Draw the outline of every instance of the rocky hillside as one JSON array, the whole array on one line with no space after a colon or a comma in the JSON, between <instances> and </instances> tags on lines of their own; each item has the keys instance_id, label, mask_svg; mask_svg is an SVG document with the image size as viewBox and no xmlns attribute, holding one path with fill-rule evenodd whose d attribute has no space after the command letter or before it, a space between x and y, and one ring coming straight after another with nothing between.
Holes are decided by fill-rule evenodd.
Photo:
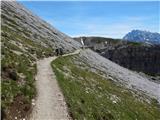
<instances>
[{"instance_id":1,"label":"rocky hillside","mask_svg":"<svg viewBox=\"0 0 160 120\"><path fill-rule=\"evenodd\" d=\"M115 39L106 38L98 37L83 37L83 38L85 45L96 51L102 55L103 56L115 62L120 65L135 71L142 72L146 73L150 75L160 75L160 60L159 62L160 56L160 45L149 45L145 43L132 42ZM74 38L78 41L81 39L79 38Z\"/></svg>"},{"instance_id":2,"label":"rocky hillside","mask_svg":"<svg viewBox=\"0 0 160 120\"><path fill-rule=\"evenodd\" d=\"M152 44L160 44L160 34L159 33L155 33L147 31L137 30L132 30L132 31L126 34L123 38L125 40L133 41L140 42L144 42Z\"/></svg>"},{"instance_id":3,"label":"rocky hillside","mask_svg":"<svg viewBox=\"0 0 160 120\"><path fill-rule=\"evenodd\" d=\"M38 44L39 44L44 47L49 47L54 49L55 48L60 46L66 50L70 51L74 49L79 47L79 44L75 42L68 36L61 32L57 30L49 24L32 13L23 6L20 4L14 1L13 2L9 1L7 2L2 2L2 16L1 14L2 20L2 30L3 28L2 34L6 35L4 36L10 36L10 37L12 36L6 33L9 31L16 34L17 34L16 38L21 37L23 37L26 41L29 40L36 42Z\"/></svg>"},{"instance_id":4,"label":"rocky hillside","mask_svg":"<svg viewBox=\"0 0 160 120\"><path fill-rule=\"evenodd\" d=\"M34 86L36 70L36 60L45 57L54 56L54 49L58 47L62 47L65 52L70 52L74 50L79 48L79 43L74 41L68 36L64 34L57 30L49 24L32 13L19 3L15 1L1 1L1 27L2 57L1 61L2 69L2 74L1 72L2 80L2 93L1 97L2 101L2 117L6 116L6 119L13 119L13 115L19 118L22 118L30 113L31 103L32 100L36 94L35 86Z\"/></svg>"}]
</instances>

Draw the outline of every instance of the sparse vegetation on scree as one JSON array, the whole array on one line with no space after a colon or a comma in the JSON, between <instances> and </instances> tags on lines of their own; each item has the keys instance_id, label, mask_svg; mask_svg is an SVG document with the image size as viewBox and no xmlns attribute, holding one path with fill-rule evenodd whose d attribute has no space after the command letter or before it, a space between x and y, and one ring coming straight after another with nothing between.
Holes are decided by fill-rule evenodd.
<instances>
[{"instance_id":1,"label":"sparse vegetation on scree","mask_svg":"<svg viewBox=\"0 0 160 120\"><path fill-rule=\"evenodd\" d=\"M77 119L79 120L83 119L90 120L143 120L156 120L160 119L159 113L160 113L159 107L156 101L156 100L149 98L148 99L144 96L118 85L108 78L105 78L101 76L98 72L92 72L90 67L76 55L65 57L61 57L52 62L52 66L55 73L61 89L64 95L69 109L70 115L71 115L73 119Z\"/></svg>"},{"instance_id":2,"label":"sparse vegetation on scree","mask_svg":"<svg viewBox=\"0 0 160 120\"><path fill-rule=\"evenodd\" d=\"M2 39L1 37L2 47L1 51L2 53L1 66L2 70L1 77L2 75L1 90L2 110L2 117L4 117L7 119L11 119L15 116L18 118L23 118L28 114L29 114L31 106L31 100L35 97L36 93L35 84L35 75L37 71L36 68L36 59L39 58L45 57L51 55L53 51L51 48L46 48L37 43L25 38L25 37L18 33L10 29L6 26L2 26Z\"/></svg>"}]
</instances>

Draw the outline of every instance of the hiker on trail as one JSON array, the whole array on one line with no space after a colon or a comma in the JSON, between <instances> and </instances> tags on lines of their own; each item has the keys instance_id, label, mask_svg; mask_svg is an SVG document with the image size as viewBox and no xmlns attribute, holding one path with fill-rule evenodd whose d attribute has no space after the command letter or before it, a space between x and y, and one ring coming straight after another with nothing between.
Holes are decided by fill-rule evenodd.
<instances>
[{"instance_id":1,"label":"hiker on trail","mask_svg":"<svg viewBox=\"0 0 160 120\"><path fill-rule=\"evenodd\" d=\"M82 36L81 38L81 42L83 50L84 48L84 44Z\"/></svg>"},{"instance_id":2,"label":"hiker on trail","mask_svg":"<svg viewBox=\"0 0 160 120\"><path fill-rule=\"evenodd\" d=\"M56 56L63 55L63 49L62 48L58 48L54 51L56 52Z\"/></svg>"},{"instance_id":3,"label":"hiker on trail","mask_svg":"<svg viewBox=\"0 0 160 120\"><path fill-rule=\"evenodd\" d=\"M63 49L61 48L59 48L59 54L62 55L63 55Z\"/></svg>"},{"instance_id":4,"label":"hiker on trail","mask_svg":"<svg viewBox=\"0 0 160 120\"><path fill-rule=\"evenodd\" d=\"M59 50L57 49L59 48L55 49L56 56L60 55L59 54Z\"/></svg>"}]
</instances>

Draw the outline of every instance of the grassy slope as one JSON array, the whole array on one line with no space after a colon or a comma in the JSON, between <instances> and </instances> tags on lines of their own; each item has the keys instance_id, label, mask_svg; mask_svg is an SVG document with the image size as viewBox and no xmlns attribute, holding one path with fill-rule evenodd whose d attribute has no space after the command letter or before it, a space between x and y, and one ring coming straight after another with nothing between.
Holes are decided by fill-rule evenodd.
<instances>
[{"instance_id":1,"label":"grassy slope","mask_svg":"<svg viewBox=\"0 0 160 120\"><path fill-rule=\"evenodd\" d=\"M156 102L157 101L151 99L151 103L146 102L143 97L139 95L134 92L127 89L119 86L117 85L112 81L99 75L96 73L91 71L91 69L87 69L90 67L86 64L82 64L82 61L79 60L77 56L73 56L71 57L63 57L59 58L52 62L52 66L57 77L57 79L62 90L69 108L72 118L80 120L80 119L95 120L113 120L111 119L120 120L156 120L160 119L159 113L160 111ZM88 66L88 68L85 68L85 66ZM81 63L81 64L77 64L77 63Z\"/></svg>"},{"instance_id":2,"label":"grassy slope","mask_svg":"<svg viewBox=\"0 0 160 120\"><path fill-rule=\"evenodd\" d=\"M2 36L1 40L2 44L2 48L1 50L2 54L1 65L2 71L1 76L2 74L2 80L1 84L2 84L1 88L2 108L2 117L4 113L7 118L8 119L12 119L11 117L15 116L19 116L19 118L24 117L25 117L25 115L29 110L29 106L31 106L31 100L36 94L35 85L34 85L36 70L36 63L35 63L37 58L41 58L52 55L53 53L51 52L53 52L52 48L42 46L41 44L37 42L33 42L33 40L28 39L21 34L2 24L1 31L2 29ZM7 20L9 21L11 25L7 24L10 26L15 24L14 29L18 28L18 25L13 21L15 20ZM16 110L16 103L14 102L17 102L17 110L22 112L20 114L15 111L14 110L15 108ZM2 20L6 20L6 18L2 16ZM25 35L25 32L29 34L27 30L23 32ZM28 107L23 108L20 106L24 106L23 105ZM18 107L18 102L22 102L22 104L20 103ZM15 112L13 114L11 109Z\"/></svg>"}]
</instances>

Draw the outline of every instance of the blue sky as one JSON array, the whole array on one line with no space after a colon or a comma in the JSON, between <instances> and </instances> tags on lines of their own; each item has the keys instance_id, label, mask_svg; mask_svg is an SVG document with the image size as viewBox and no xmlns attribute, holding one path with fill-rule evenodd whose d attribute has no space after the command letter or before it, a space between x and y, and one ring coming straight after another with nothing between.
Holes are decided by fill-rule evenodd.
<instances>
[{"instance_id":1,"label":"blue sky","mask_svg":"<svg viewBox=\"0 0 160 120\"><path fill-rule=\"evenodd\" d=\"M102 2L94 1L87 1L89 2L83 1L66 1L58 1L60 2L54 1L41 1L37 2L29 1L21 1L21 3L43 19L45 20L61 31L71 36L100 36L116 38L122 38L125 34L134 29L148 30L149 31L156 32L160 32L160 19L159 21L160 12L159 8L160 2L148 2L124 1L122 2L118 1L114 2L100 1Z\"/></svg>"}]
</instances>

